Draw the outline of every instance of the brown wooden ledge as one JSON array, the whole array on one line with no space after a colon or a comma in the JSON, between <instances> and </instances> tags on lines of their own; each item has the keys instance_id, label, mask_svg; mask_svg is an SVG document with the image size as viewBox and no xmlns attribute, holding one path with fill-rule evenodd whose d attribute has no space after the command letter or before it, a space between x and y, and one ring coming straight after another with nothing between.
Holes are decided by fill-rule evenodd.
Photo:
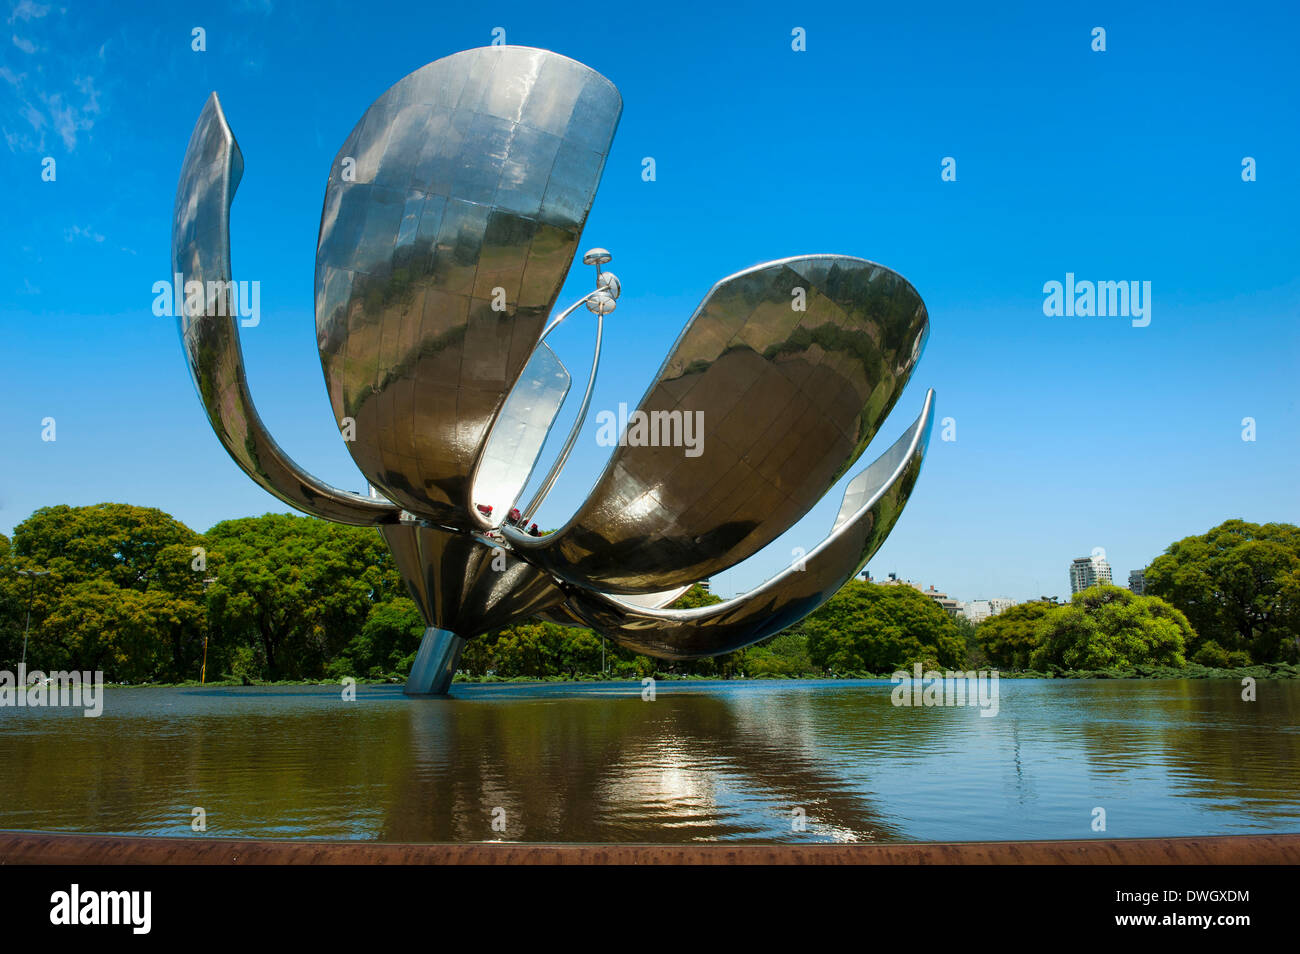
<instances>
[{"instance_id":1,"label":"brown wooden ledge","mask_svg":"<svg viewBox=\"0 0 1300 954\"><path fill-rule=\"evenodd\" d=\"M548 865L571 864L842 864L951 865L955 864L1182 865L1212 864L1223 865L1300 864L1300 834L1058 841L934 843L894 843L859 845L575 845L496 843L481 844L413 844L348 841L275 840L125 836L0 831L0 864L153 865L190 865L535 864Z\"/></svg>"}]
</instances>

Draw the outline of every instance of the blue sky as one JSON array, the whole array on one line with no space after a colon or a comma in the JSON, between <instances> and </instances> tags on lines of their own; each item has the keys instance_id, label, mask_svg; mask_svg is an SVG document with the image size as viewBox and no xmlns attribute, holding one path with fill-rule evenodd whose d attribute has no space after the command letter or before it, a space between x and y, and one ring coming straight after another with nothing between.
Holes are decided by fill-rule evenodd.
<instances>
[{"instance_id":1,"label":"blue sky","mask_svg":"<svg viewBox=\"0 0 1300 954\"><path fill-rule=\"evenodd\" d=\"M934 440L914 500L869 569L932 583L960 599L1068 593L1068 562L1103 546L1119 579L1178 539L1230 518L1299 522L1300 419L1296 407L1300 306L1296 13L1293 5L1106 4L892 5L634 5L250 3L186 12L183 4L46 5L9 0L0 45L0 161L5 186L0 248L0 533L43 505L111 500L161 507L200 531L225 518L286 509L242 475L212 435L189 380L172 320L151 315L152 283L168 277L170 214L183 149L206 95L217 89L247 162L231 217L234 277L262 281L262 324L243 333L252 391L274 436L306 468L342 488L364 488L332 421L314 343L311 273L329 162L358 117L395 80L433 59L490 42L499 26L510 43L554 49L605 73L623 92L625 110L583 242L610 248L625 291L609 326L594 410L636 403L694 306L717 278L762 260L818 251L873 258L907 276L929 305L932 337L917 373L866 459L883 450L918 412L927 386L938 389L938 416L956 419L956 441ZM1070 272L1082 279L1151 281L1152 323L1140 329L1121 318L1045 317L1043 285ZM715 592L747 590L822 538L838 508L840 489L770 549L714 580ZM610 451L597 446L593 419L541 521L558 526L586 493ZM581 389L591 330L573 322L556 342ZM588 290L590 270L576 266L562 303ZM207 30L207 52L191 51L192 27ZM940 181L942 158L956 158L957 181ZM656 158L657 181L641 180L642 157ZM42 418L56 418L57 441L41 441ZM1241 181L1244 156L1256 158L1257 182ZM807 51L791 51L792 28L806 29ZM1242 418L1256 418L1257 440L1242 441ZM1106 52L1090 49L1095 26L1106 28ZM41 181L43 157L56 159L56 181Z\"/></svg>"}]
</instances>

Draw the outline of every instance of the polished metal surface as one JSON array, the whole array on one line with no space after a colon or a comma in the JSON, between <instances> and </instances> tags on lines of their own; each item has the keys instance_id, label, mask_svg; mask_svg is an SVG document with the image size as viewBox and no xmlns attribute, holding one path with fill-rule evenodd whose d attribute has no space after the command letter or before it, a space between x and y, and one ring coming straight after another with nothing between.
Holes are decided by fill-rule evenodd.
<instances>
[{"instance_id":1,"label":"polished metal surface","mask_svg":"<svg viewBox=\"0 0 1300 954\"><path fill-rule=\"evenodd\" d=\"M316 261L316 320L321 359L336 417L356 420L356 438L347 447L367 479L400 507L440 524L470 530L491 527L473 504L469 475L475 471L489 430L537 342L573 260L621 111L621 98L612 83L587 67L555 53L518 47L487 47L445 57L403 78L375 101L350 134L330 167Z\"/></svg>"},{"instance_id":2,"label":"polished metal surface","mask_svg":"<svg viewBox=\"0 0 1300 954\"><path fill-rule=\"evenodd\" d=\"M722 280L710 291L676 344L638 408L651 419L683 421L696 414L703 425L703 452L692 458L679 446L619 446L583 507L554 534L532 539L506 528L507 538L533 561L575 586L620 593L654 592L708 577L752 555L799 520L857 460L901 393L922 350L929 325L925 306L911 285L889 269L860 259L828 255L786 259L757 266ZM793 307L801 294L806 311Z\"/></svg>"},{"instance_id":3,"label":"polished metal surface","mask_svg":"<svg viewBox=\"0 0 1300 954\"><path fill-rule=\"evenodd\" d=\"M203 290L203 307L191 315L186 307L178 317L178 327L194 384L213 428L228 453L254 481L285 503L316 516L346 524L367 525L396 521L400 511L390 503L332 488L299 468L275 442L261 421L249 392L239 338L231 272L229 242L229 209L244 169L242 155L227 123L215 92L204 105L186 151L174 206L172 236L172 269L183 289L196 281Z\"/></svg>"},{"instance_id":4,"label":"polished metal surface","mask_svg":"<svg viewBox=\"0 0 1300 954\"><path fill-rule=\"evenodd\" d=\"M589 497L555 533L534 536L526 527L559 477L586 420L599 364L604 318L615 310L622 290L606 248L591 248L582 259L597 269L595 288L557 316L550 317L577 249L621 112L620 94L606 78L558 53L518 47L489 47L439 59L397 82L364 113L331 165L320 226L315 283L317 338L329 399L355 463L384 500L336 491L294 466L265 431L248 395L229 292L202 314L181 317L182 340L209 419L232 457L260 484L288 504L326 519L379 526L429 627L408 692L443 692L463 640L533 615L595 628L638 650L673 659L726 652L776 632L813 611L859 570L892 528L915 483L933 418L934 392L905 436L849 484L832 532L798 571L787 571L747 595L695 611L664 610L693 583L750 557L790 528L855 464L896 402L920 357L929 330L925 305L910 284L889 269L859 258L827 254L792 257L753 266L719 281L702 301L637 408L669 441L622 439ZM173 261L186 280L230 282L228 215L244 163L214 93L199 118L183 166L173 229ZM595 351L577 420L518 522L508 518L533 473L571 384L569 372L542 339L583 306L595 319ZM685 428L699 423L694 446Z\"/></svg>"},{"instance_id":5,"label":"polished metal surface","mask_svg":"<svg viewBox=\"0 0 1300 954\"><path fill-rule=\"evenodd\" d=\"M424 634L404 690L405 694L414 696L431 695L445 695L453 680L460 656L466 644L465 638L447 630L429 627Z\"/></svg>"},{"instance_id":6,"label":"polished metal surface","mask_svg":"<svg viewBox=\"0 0 1300 954\"><path fill-rule=\"evenodd\" d=\"M543 341L537 348L493 425L480 455L477 469L473 475L473 501L476 507L490 507L494 515L504 517L514 505L533 470L570 386L570 375L551 349Z\"/></svg>"},{"instance_id":7,"label":"polished metal surface","mask_svg":"<svg viewBox=\"0 0 1300 954\"><path fill-rule=\"evenodd\" d=\"M593 310L596 315L596 322L592 363L584 394L569 433L560 451L531 499L522 511L520 525L526 527L552 489L571 453L584 426L594 392L599 366L603 336L603 316L613 309L612 299L617 298L618 292L616 287L612 295L608 292L601 292L601 288L608 288L608 283L600 287L598 277L598 290L582 299L590 308L592 300L599 292L604 299L611 300L608 309L601 307ZM543 333L543 339L577 308L576 304L552 322ZM609 256L607 252L600 250L607 262Z\"/></svg>"},{"instance_id":8,"label":"polished metal surface","mask_svg":"<svg viewBox=\"0 0 1300 954\"><path fill-rule=\"evenodd\" d=\"M559 604L565 596L555 581L508 549L481 535L454 532L412 520L385 525L380 528L412 597L421 610L428 625L473 637Z\"/></svg>"},{"instance_id":9,"label":"polished metal surface","mask_svg":"<svg viewBox=\"0 0 1300 954\"><path fill-rule=\"evenodd\" d=\"M885 453L853 480L845 497L845 506L860 498L861 504L846 518L838 519L831 533L800 562L746 594L706 607L678 610L649 608L612 595L575 591L564 607L574 619L637 651L667 659L688 659L730 652L771 636L799 621L831 597L861 570L883 543L902 512L919 475L933 420L934 392L929 391L919 418Z\"/></svg>"}]
</instances>

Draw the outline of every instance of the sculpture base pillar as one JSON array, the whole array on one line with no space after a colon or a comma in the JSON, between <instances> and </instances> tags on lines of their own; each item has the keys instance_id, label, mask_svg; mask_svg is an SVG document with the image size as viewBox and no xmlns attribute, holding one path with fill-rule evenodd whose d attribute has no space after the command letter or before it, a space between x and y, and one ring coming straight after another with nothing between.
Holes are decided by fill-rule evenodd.
<instances>
[{"instance_id":1,"label":"sculpture base pillar","mask_svg":"<svg viewBox=\"0 0 1300 954\"><path fill-rule=\"evenodd\" d=\"M446 695L455 674L460 655L466 643L465 639L450 631L429 626L425 632L404 690L404 694L416 696L439 696Z\"/></svg>"}]
</instances>

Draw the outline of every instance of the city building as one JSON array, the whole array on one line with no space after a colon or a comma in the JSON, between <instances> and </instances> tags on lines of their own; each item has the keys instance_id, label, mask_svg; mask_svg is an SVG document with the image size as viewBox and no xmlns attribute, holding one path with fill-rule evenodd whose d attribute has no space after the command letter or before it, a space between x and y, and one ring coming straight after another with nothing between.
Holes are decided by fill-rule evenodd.
<instances>
[{"instance_id":1,"label":"city building","mask_svg":"<svg viewBox=\"0 0 1300 954\"><path fill-rule=\"evenodd\" d=\"M1016 601L1008 598L992 598L985 600L978 600L968 601L960 605L962 614L973 623L977 624L1002 612L1012 606L1016 605Z\"/></svg>"},{"instance_id":2,"label":"city building","mask_svg":"<svg viewBox=\"0 0 1300 954\"><path fill-rule=\"evenodd\" d=\"M1144 574L1144 569L1130 571L1129 578L1129 587L1130 591L1137 595L1143 595L1145 587Z\"/></svg>"},{"instance_id":3,"label":"city building","mask_svg":"<svg viewBox=\"0 0 1300 954\"><path fill-rule=\"evenodd\" d=\"M964 602L961 608L961 612L970 622L978 624L989 618L992 614L990 604L988 600L974 600Z\"/></svg>"},{"instance_id":4,"label":"city building","mask_svg":"<svg viewBox=\"0 0 1300 954\"><path fill-rule=\"evenodd\" d=\"M1074 559L1070 568L1071 593L1075 594L1095 585L1112 583L1111 569L1104 556L1095 552L1092 556Z\"/></svg>"},{"instance_id":5,"label":"city building","mask_svg":"<svg viewBox=\"0 0 1300 954\"><path fill-rule=\"evenodd\" d=\"M949 597L946 593L940 592L932 585L927 590L918 585L915 587L940 605L945 611L954 616L960 611L961 604L956 599Z\"/></svg>"},{"instance_id":6,"label":"city building","mask_svg":"<svg viewBox=\"0 0 1300 954\"><path fill-rule=\"evenodd\" d=\"M932 585L927 588L924 584L898 578L896 574L891 572L885 580L881 581L879 585L905 585L910 586L929 597L937 603L951 615L955 615L961 611L961 604L957 600L950 597L945 593L939 591Z\"/></svg>"}]
</instances>

